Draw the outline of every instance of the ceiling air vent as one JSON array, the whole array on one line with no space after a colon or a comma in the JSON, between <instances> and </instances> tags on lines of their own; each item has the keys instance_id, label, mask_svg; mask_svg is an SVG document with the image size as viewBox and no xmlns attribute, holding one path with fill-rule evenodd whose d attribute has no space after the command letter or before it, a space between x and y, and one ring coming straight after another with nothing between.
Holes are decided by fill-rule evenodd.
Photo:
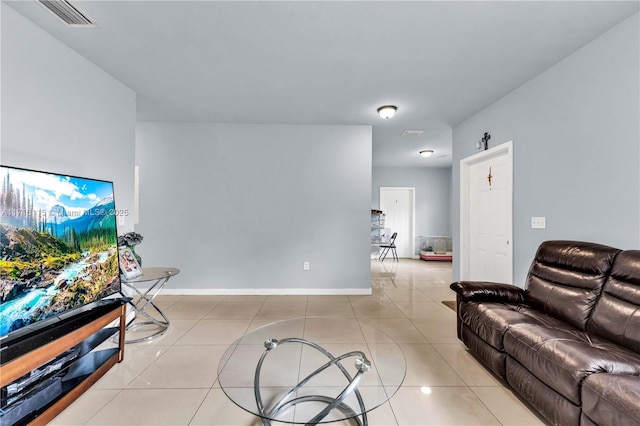
<instances>
[{"instance_id":1,"label":"ceiling air vent","mask_svg":"<svg viewBox=\"0 0 640 426\"><path fill-rule=\"evenodd\" d=\"M67 26L76 27L96 27L95 23L83 13L80 11L67 0L38 0L42 5L64 22Z\"/></svg>"},{"instance_id":2,"label":"ceiling air vent","mask_svg":"<svg viewBox=\"0 0 640 426\"><path fill-rule=\"evenodd\" d=\"M420 136L423 132L423 130L406 130L402 132L402 136Z\"/></svg>"}]
</instances>

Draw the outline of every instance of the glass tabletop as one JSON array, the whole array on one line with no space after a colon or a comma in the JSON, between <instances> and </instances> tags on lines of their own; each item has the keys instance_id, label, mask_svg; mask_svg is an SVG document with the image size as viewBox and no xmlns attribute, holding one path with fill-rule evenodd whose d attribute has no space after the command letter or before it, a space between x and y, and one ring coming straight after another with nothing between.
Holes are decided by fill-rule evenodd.
<instances>
[{"instance_id":1,"label":"glass tabletop","mask_svg":"<svg viewBox=\"0 0 640 426\"><path fill-rule=\"evenodd\" d=\"M218 369L219 385L227 396L238 406L264 419L288 423L315 424L332 422L362 416L366 425L366 413L384 403L395 394L403 382L406 372L406 363L402 350L389 336L374 328L350 319L324 318L301 318L274 322L249 332L232 344L222 356Z\"/></svg>"},{"instance_id":2,"label":"glass tabletop","mask_svg":"<svg viewBox=\"0 0 640 426\"><path fill-rule=\"evenodd\" d=\"M177 268L171 267L145 267L147 268L142 268L143 274L137 277L126 280L122 280L128 283L144 282L148 281L159 280L164 278L168 278L178 274L181 271Z\"/></svg>"}]
</instances>

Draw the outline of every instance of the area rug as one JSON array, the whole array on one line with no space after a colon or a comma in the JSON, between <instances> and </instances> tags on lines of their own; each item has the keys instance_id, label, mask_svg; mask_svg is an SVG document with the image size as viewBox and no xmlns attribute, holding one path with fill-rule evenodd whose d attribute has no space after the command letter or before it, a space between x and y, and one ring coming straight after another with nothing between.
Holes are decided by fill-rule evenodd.
<instances>
[{"instance_id":1,"label":"area rug","mask_svg":"<svg viewBox=\"0 0 640 426\"><path fill-rule=\"evenodd\" d=\"M456 301L442 301L442 303L451 309L455 311L456 311Z\"/></svg>"}]
</instances>

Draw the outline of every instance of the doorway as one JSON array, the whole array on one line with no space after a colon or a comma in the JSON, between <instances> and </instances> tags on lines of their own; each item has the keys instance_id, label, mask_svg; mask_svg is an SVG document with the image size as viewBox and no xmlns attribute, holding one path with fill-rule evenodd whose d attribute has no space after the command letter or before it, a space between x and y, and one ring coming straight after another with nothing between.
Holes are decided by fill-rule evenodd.
<instances>
[{"instance_id":1,"label":"doorway","mask_svg":"<svg viewBox=\"0 0 640 426\"><path fill-rule=\"evenodd\" d=\"M460 183L461 187L460 212L461 219L460 228L460 280L477 280L512 283L513 279L513 243L512 239L513 205L513 142L510 141L460 161Z\"/></svg>"},{"instance_id":2,"label":"doorway","mask_svg":"<svg viewBox=\"0 0 640 426\"><path fill-rule=\"evenodd\" d=\"M398 257L403 258L413 258L415 253L415 188L403 187L380 187L380 209L385 213L385 228L389 228L391 233L397 232L397 236L395 242ZM387 240L392 235L387 235Z\"/></svg>"}]
</instances>

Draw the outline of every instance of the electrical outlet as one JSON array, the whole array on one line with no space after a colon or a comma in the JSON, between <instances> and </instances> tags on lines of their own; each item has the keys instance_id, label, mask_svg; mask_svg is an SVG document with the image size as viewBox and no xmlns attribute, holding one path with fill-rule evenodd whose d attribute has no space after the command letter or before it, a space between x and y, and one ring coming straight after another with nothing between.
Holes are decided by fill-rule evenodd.
<instances>
[{"instance_id":1,"label":"electrical outlet","mask_svg":"<svg viewBox=\"0 0 640 426\"><path fill-rule=\"evenodd\" d=\"M531 217L531 228L534 229L546 229L546 217Z\"/></svg>"},{"instance_id":2,"label":"electrical outlet","mask_svg":"<svg viewBox=\"0 0 640 426\"><path fill-rule=\"evenodd\" d=\"M118 217L117 224L121 226L125 225L125 217L123 215L119 215Z\"/></svg>"},{"instance_id":3,"label":"electrical outlet","mask_svg":"<svg viewBox=\"0 0 640 426\"><path fill-rule=\"evenodd\" d=\"M303 270L308 271L310 268L310 262L306 261L303 264Z\"/></svg>"}]
</instances>

